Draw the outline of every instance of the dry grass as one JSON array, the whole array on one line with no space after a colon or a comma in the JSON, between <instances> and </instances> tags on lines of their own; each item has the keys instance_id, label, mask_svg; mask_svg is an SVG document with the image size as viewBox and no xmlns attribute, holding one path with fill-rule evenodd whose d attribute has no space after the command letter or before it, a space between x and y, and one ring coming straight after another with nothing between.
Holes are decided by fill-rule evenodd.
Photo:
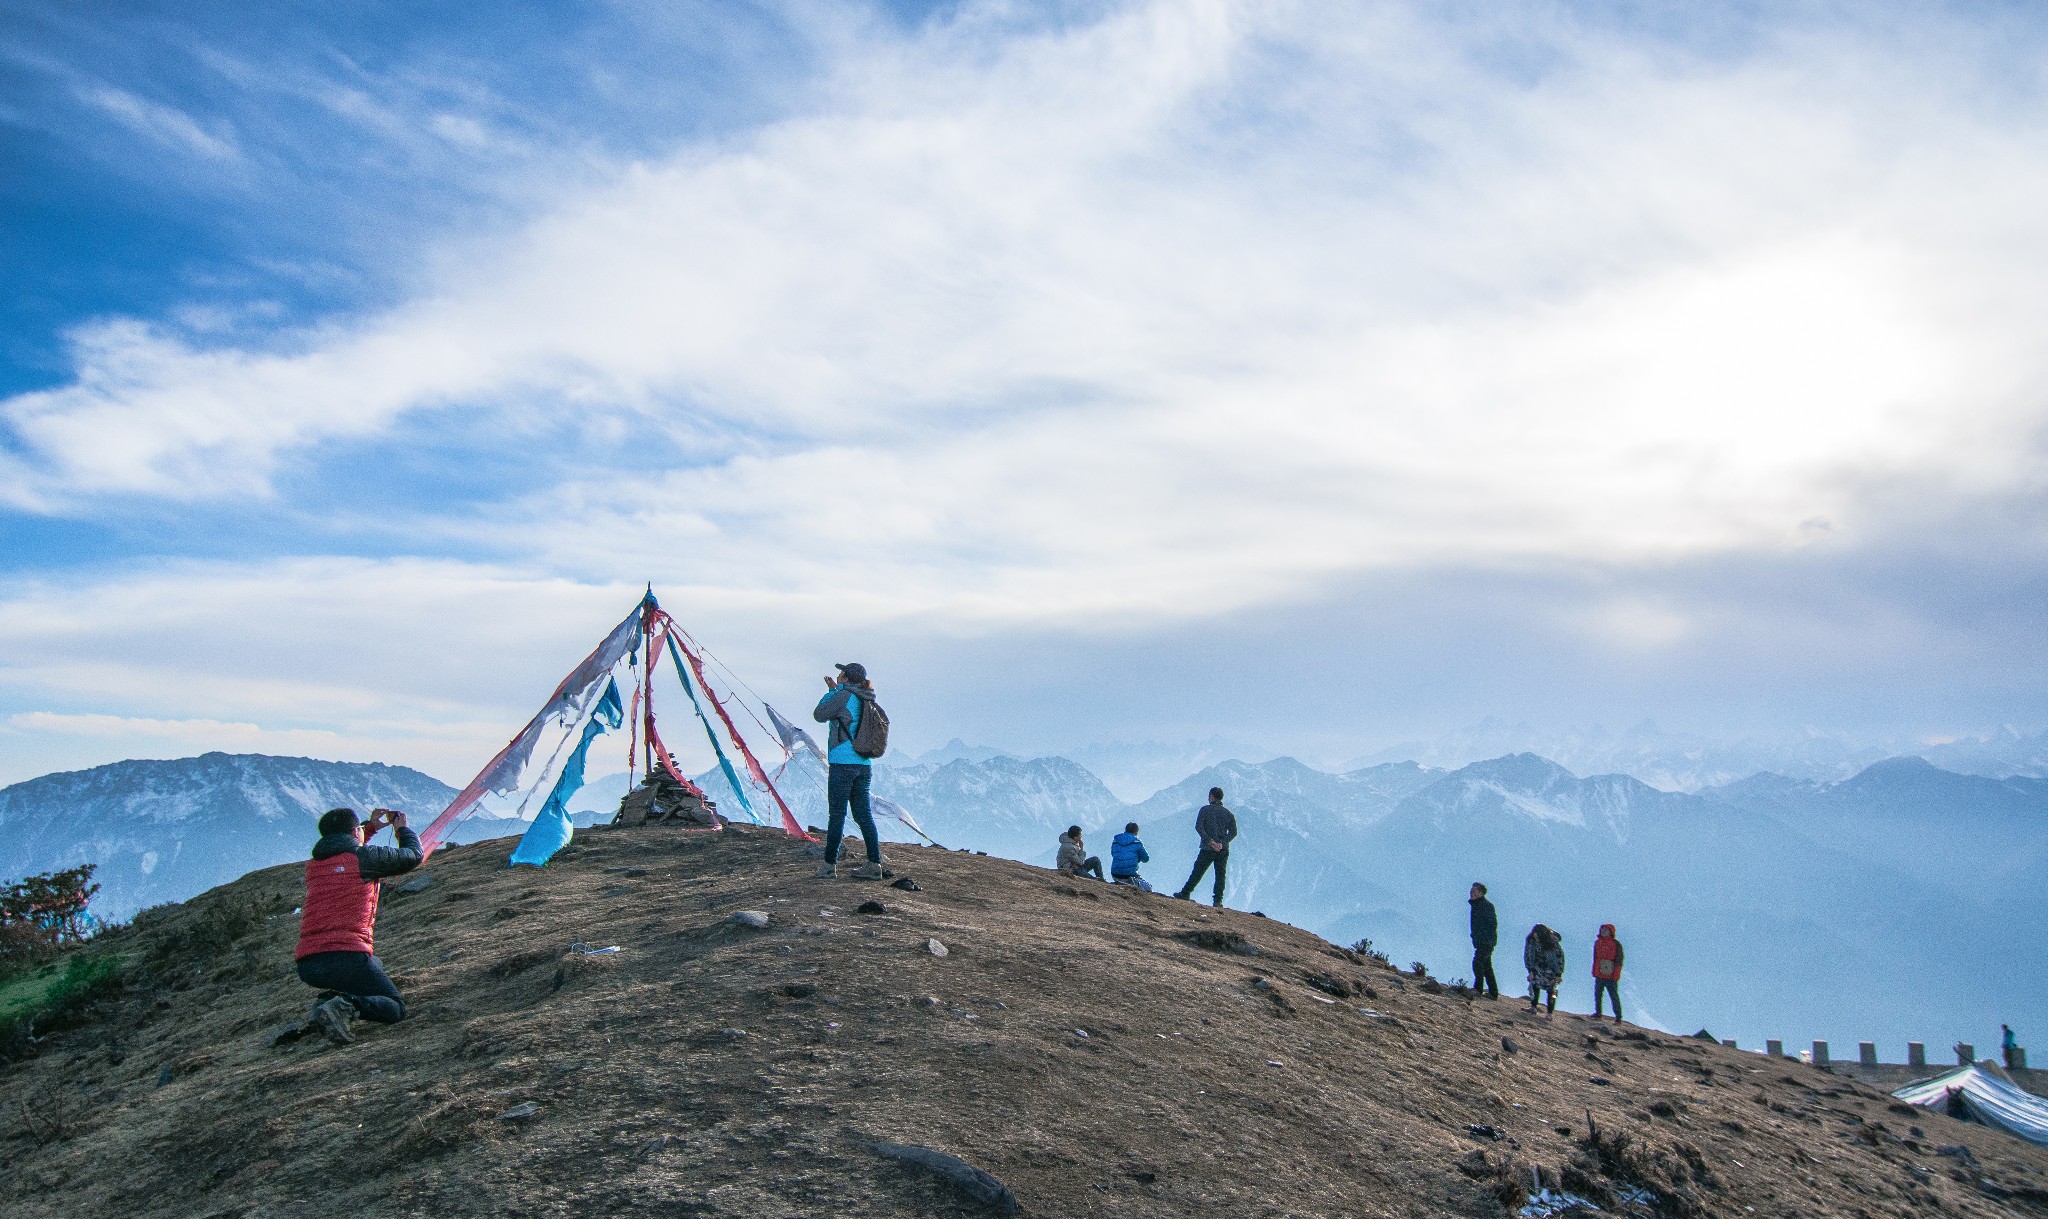
<instances>
[{"instance_id":1,"label":"dry grass","mask_svg":"<svg viewBox=\"0 0 2048 1219\"><path fill-rule=\"evenodd\" d=\"M0 1070L0 1216L185 1216L205 1214L893 1216L979 1213L944 1183L873 1155L874 1140L919 1144L959 1155L1009 1184L1029 1216L1501 1216L1534 1186L1566 1187L1618 1213L1743 1217L2045 1213L2024 1192L2048 1185L2048 1153L1929 1113L1896 1114L1882 1095L1810 1067L1563 1015L1536 1019L1257 917L1082 882L1006 861L892 846L923 892L812 878L799 844L773 832L702 834L642 828L589 834L544 873L503 869L506 842L454 848L434 858L426 892L386 892L379 949L407 994L413 1018L393 1028L360 1025L357 1045L269 1047L268 1033L304 1012L311 996L289 973L299 869L270 869L145 921L151 972L94 1022L45 1041L33 1059ZM753 932L723 921L735 909L768 910L772 926ZM623 952L600 957L567 954L577 939Z\"/></svg>"}]
</instances>

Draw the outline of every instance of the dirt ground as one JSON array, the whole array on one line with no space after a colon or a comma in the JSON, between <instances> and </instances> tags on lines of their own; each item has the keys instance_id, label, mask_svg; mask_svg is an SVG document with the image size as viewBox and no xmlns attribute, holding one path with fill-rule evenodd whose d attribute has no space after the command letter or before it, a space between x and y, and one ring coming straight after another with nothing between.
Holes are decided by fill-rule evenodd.
<instances>
[{"instance_id":1,"label":"dirt ground","mask_svg":"<svg viewBox=\"0 0 2048 1219\"><path fill-rule=\"evenodd\" d=\"M2048 1215L2048 1150L1920 1110L1813 1067L1565 1014L1546 1021L1356 956L1288 925L962 853L892 845L895 869L924 888L814 878L801 841L762 829L692 833L660 829L588 831L545 871L506 869L507 841L448 848L431 859L423 892L385 891L378 945L411 1007L400 1026L357 1025L356 1045L270 1042L312 999L290 971L301 869L270 868L145 920L107 946L125 953L125 988L0 1072L0 1216L946 1216L996 1213L941 1178L876 1155L875 1141L930 1146L1000 1178L1028 1216L1506 1216L1538 1188L1570 1190L1610 1214L1708 1216ZM760 931L726 921L739 909L771 916ZM622 951L581 956L571 942Z\"/></svg>"}]
</instances>

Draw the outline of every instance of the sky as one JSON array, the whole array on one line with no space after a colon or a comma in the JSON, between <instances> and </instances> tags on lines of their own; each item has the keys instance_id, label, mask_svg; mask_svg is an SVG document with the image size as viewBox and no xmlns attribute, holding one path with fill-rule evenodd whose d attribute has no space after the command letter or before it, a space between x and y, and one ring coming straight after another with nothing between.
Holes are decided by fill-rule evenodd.
<instances>
[{"instance_id":1,"label":"sky","mask_svg":"<svg viewBox=\"0 0 2048 1219\"><path fill-rule=\"evenodd\" d=\"M1330 762L1494 716L1544 725L1637 722L1726 736L1802 731L1916 740L2048 725L2043 458L2048 358L2048 12L2031 4L1147 3L405 5L0 3L0 782L119 759L229 750L408 763L460 784L647 587L769 701L800 714L835 660L867 663L907 750L959 737L1032 753L1103 741L1229 738Z\"/></svg>"}]
</instances>

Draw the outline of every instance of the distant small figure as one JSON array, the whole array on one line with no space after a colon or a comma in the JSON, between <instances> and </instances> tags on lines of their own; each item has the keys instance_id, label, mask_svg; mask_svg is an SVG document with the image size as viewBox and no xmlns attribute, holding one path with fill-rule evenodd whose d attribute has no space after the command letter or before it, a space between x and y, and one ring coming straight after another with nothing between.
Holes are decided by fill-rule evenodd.
<instances>
[{"instance_id":1,"label":"distant small figure","mask_svg":"<svg viewBox=\"0 0 2048 1219\"><path fill-rule=\"evenodd\" d=\"M1474 950L1472 989L1491 1000L1498 1000L1499 989L1492 962L1498 936L1498 923L1496 909L1487 897L1487 886L1475 881L1469 891L1471 938Z\"/></svg>"},{"instance_id":2,"label":"distant small figure","mask_svg":"<svg viewBox=\"0 0 2048 1219\"><path fill-rule=\"evenodd\" d=\"M1624 961L1624 949L1616 934L1616 926L1610 923L1600 926L1593 952L1593 976L1595 980L1595 1020L1602 1015L1603 997L1612 1000L1614 1022L1618 1024L1622 1022L1622 1006L1617 987Z\"/></svg>"},{"instance_id":3,"label":"distant small figure","mask_svg":"<svg viewBox=\"0 0 2048 1219\"><path fill-rule=\"evenodd\" d=\"M1131 821L1112 841L1111 878L1113 883L1131 885L1146 893L1153 893L1153 888L1139 873L1140 865L1150 861L1150 855L1138 837L1139 824Z\"/></svg>"},{"instance_id":4,"label":"distant small figure","mask_svg":"<svg viewBox=\"0 0 2048 1219\"><path fill-rule=\"evenodd\" d=\"M296 971L302 982L323 992L305 1023L308 1030L320 1031L338 1045L353 1041L348 1022L358 1017L378 1024L402 1021L406 1010L400 993L374 954L374 925L377 914L380 878L407 873L422 864L421 843L402 812L375 808L369 822L361 825L353 809L337 808L324 813L318 823L320 837L305 868L306 893L301 912L300 936L295 951ZM394 828L396 847L365 846L387 823Z\"/></svg>"},{"instance_id":5,"label":"distant small figure","mask_svg":"<svg viewBox=\"0 0 2048 1219\"><path fill-rule=\"evenodd\" d=\"M1537 923L1525 939L1524 959L1529 981L1529 1012L1536 1012L1541 992L1548 993L1546 1016L1554 1014L1557 994L1565 968L1565 956L1559 934L1545 925Z\"/></svg>"},{"instance_id":6,"label":"distant small figure","mask_svg":"<svg viewBox=\"0 0 2048 1219\"><path fill-rule=\"evenodd\" d=\"M1089 872L1097 880L1104 880L1103 868L1099 857L1088 856L1083 845L1081 826L1073 825L1060 837L1056 868L1063 874L1076 877Z\"/></svg>"},{"instance_id":7,"label":"distant small figure","mask_svg":"<svg viewBox=\"0 0 2048 1219\"><path fill-rule=\"evenodd\" d=\"M2008 1070L2015 1069L2019 1049L2015 1034L2009 1025L2002 1024L2002 1054L2005 1065Z\"/></svg>"},{"instance_id":8,"label":"distant small figure","mask_svg":"<svg viewBox=\"0 0 2048 1219\"><path fill-rule=\"evenodd\" d=\"M1190 876L1176 897L1184 900L1188 899L1206 871L1214 864L1215 871L1211 905L1220 908L1223 904L1229 847L1239 831L1233 814L1223 803L1224 791L1219 787L1210 789L1208 804L1197 812L1196 828L1202 846Z\"/></svg>"}]
</instances>

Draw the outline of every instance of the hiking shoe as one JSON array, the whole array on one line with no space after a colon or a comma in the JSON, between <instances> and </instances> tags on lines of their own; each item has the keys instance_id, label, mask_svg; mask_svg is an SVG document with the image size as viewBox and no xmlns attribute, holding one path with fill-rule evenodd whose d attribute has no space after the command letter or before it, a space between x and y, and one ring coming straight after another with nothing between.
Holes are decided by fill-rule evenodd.
<instances>
[{"instance_id":1,"label":"hiking shoe","mask_svg":"<svg viewBox=\"0 0 2048 1219\"><path fill-rule=\"evenodd\" d=\"M884 852L880 857L879 863L886 868L893 863L893 860ZM841 854L843 859L844 851L842 850ZM835 861L836 863L841 861Z\"/></svg>"},{"instance_id":2,"label":"hiking shoe","mask_svg":"<svg viewBox=\"0 0 2048 1219\"><path fill-rule=\"evenodd\" d=\"M1190 900L1190 894L1187 892L1177 892L1172 895L1175 900Z\"/></svg>"},{"instance_id":3,"label":"hiking shoe","mask_svg":"<svg viewBox=\"0 0 2048 1219\"><path fill-rule=\"evenodd\" d=\"M858 867L850 874L853 879L860 880L878 880L884 877L885 871L879 863L867 862Z\"/></svg>"},{"instance_id":4,"label":"hiking shoe","mask_svg":"<svg viewBox=\"0 0 2048 1219\"><path fill-rule=\"evenodd\" d=\"M349 1023L357 1014L355 1007L346 998L338 996L323 1002L315 1009L312 1020L331 1042L337 1045L351 1044L355 1039L349 1030Z\"/></svg>"},{"instance_id":5,"label":"hiking shoe","mask_svg":"<svg viewBox=\"0 0 2048 1219\"><path fill-rule=\"evenodd\" d=\"M826 862L821 865L814 874L814 878L831 879L837 877L836 865L830 862Z\"/></svg>"}]
</instances>

